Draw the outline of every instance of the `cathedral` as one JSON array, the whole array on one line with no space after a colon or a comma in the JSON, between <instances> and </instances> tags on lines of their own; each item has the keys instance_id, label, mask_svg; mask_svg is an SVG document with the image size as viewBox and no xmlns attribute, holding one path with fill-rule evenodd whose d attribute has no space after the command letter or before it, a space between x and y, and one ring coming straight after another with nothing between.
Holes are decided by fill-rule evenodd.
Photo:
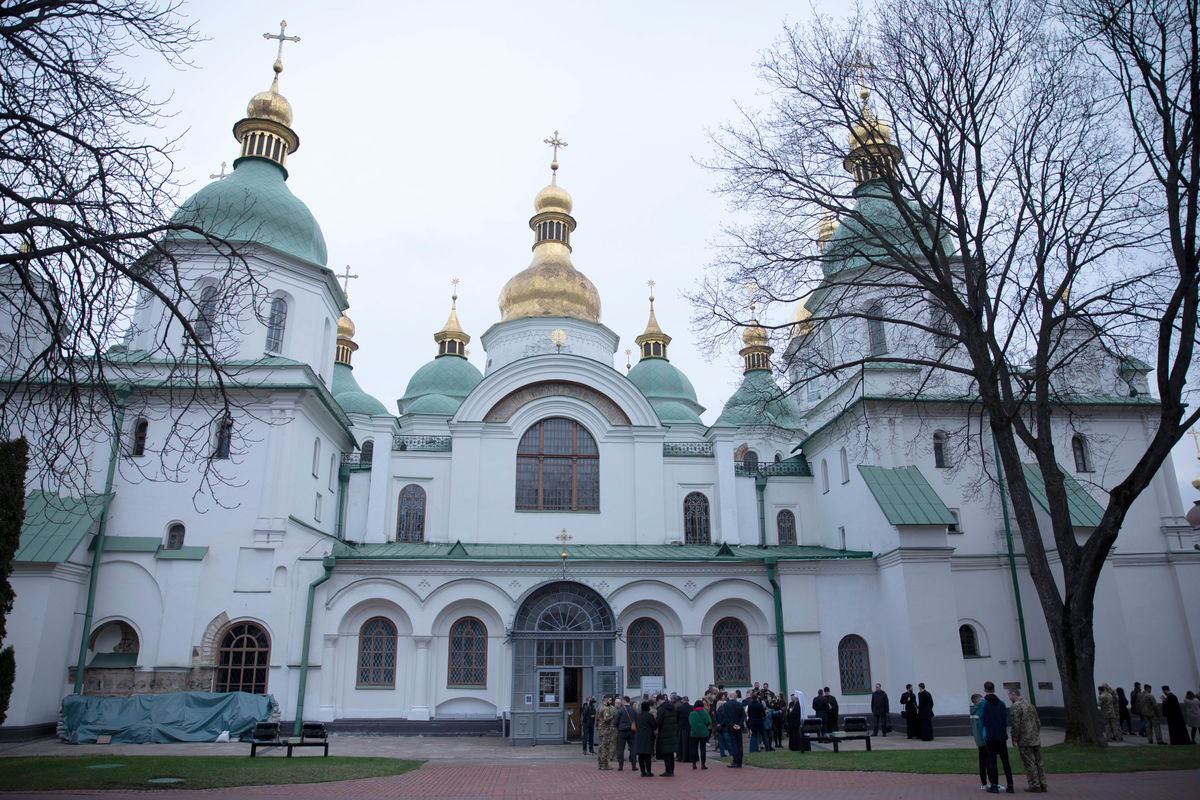
<instances>
[{"instance_id":1,"label":"cathedral","mask_svg":"<svg viewBox=\"0 0 1200 800\"><path fill-rule=\"evenodd\" d=\"M651 296L635 365L615 364L619 336L603 324L597 288L572 264L572 197L559 182L556 147L549 183L533 196L531 263L504 285L491 326L475 333L484 354L482 371L467 358L468 334L451 299L445 324L425 342L389 342L430 353L393 408L359 388L352 367L358 347L385 347L388 331L355 331L345 290L330 268L320 224L288 187L286 161L299 141L277 77L233 127L240 151L232 172L182 203L174 218L189 227L168 242L194 303L195 330L237 365L234 412L211 430L208 457L228 479L235 501L197 512L194 482L153 480L153 469L115 469L110 489L72 497L31 490L12 579L18 598L7 625L17 659L16 683L2 735L50 728L65 694L122 696L190 691L271 694L283 719L429 728L447 720L505 733L515 745L559 743L579 736L579 704L588 697L663 688L696 698L711 683L742 689L759 680L782 692L830 687L844 713L867 713L876 682L897 698L905 683L925 682L947 716L958 713L985 680L1020 686L1045 709L1063 702L1052 648L1019 545L1010 557L1006 507L969 440L981 425L964 404L913 397L911 367L884 361L786 393L775 375L780 358L812 346L887 354L912 345L881 321L849 318L823 334L805 320L836 298L827 292L800 305L783 341L753 320L743 335L744 377L711 426L688 378L670 361L671 327L682 322L656 318ZM1200 663L1200 537L1186 522L1170 460L1129 514L1096 593L1097 680L1195 685ZM1124 472L1150 435L1154 406L1144 364L1097 353L1062 443L1073 521L1083 535L1101 518L1104 482ZM118 445L97 441L97 464L151 464L172 424L188 414L146 361L143 381L123 401ZM235 244L262 284L264 308L246 314L217 307L214 239ZM860 267L865 226L848 219L821 228L827 275ZM133 363L164 336L160 301L147 298L113 363ZM856 215L887 224L889 196L860 168ZM869 144L861 132L850 135L847 165ZM873 126L878 150L892 147L885 127Z\"/></svg>"}]
</instances>

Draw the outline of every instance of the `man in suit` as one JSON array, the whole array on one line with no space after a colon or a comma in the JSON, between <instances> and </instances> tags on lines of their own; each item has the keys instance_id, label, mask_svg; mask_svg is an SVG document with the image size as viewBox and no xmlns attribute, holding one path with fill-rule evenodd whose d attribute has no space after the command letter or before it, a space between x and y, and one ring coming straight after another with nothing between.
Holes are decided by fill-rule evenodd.
<instances>
[{"instance_id":1,"label":"man in suit","mask_svg":"<svg viewBox=\"0 0 1200 800\"><path fill-rule=\"evenodd\" d=\"M741 703L736 700L730 700L722 707L724 711L730 747L731 762L727 767L734 768L741 768L743 759L743 745L742 738L746 723L745 710Z\"/></svg>"},{"instance_id":2,"label":"man in suit","mask_svg":"<svg viewBox=\"0 0 1200 800\"><path fill-rule=\"evenodd\" d=\"M923 741L930 741L934 738L932 722L934 716L933 712L934 702L932 696L926 689L924 683L918 683L917 704L920 736Z\"/></svg>"},{"instance_id":3,"label":"man in suit","mask_svg":"<svg viewBox=\"0 0 1200 800\"><path fill-rule=\"evenodd\" d=\"M890 710L888 694L881 689L881 684L877 683L871 699L871 709L874 720L873 735L879 735L882 727L882 735L886 736L890 726L889 720Z\"/></svg>"},{"instance_id":4,"label":"man in suit","mask_svg":"<svg viewBox=\"0 0 1200 800\"><path fill-rule=\"evenodd\" d=\"M905 692L901 694L900 701L902 712L902 716L906 722L906 732L908 740L916 738L919 728L917 720L917 699L911 684L906 684Z\"/></svg>"}]
</instances>

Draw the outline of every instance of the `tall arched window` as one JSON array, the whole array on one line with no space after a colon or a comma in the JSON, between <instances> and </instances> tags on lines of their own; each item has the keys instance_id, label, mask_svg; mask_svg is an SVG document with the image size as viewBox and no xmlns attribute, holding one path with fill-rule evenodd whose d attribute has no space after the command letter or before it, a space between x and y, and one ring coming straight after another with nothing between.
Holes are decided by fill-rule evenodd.
<instances>
[{"instance_id":1,"label":"tall arched window","mask_svg":"<svg viewBox=\"0 0 1200 800\"><path fill-rule=\"evenodd\" d=\"M759 459L757 453L752 450L747 450L744 455L743 460L743 466L746 471L757 471L759 467Z\"/></svg>"},{"instance_id":2,"label":"tall arched window","mask_svg":"<svg viewBox=\"0 0 1200 800\"><path fill-rule=\"evenodd\" d=\"M213 286L206 286L201 289L195 320L193 327L197 339L201 342L210 342L212 338L213 325L216 313L217 293L217 288Z\"/></svg>"},{"instance_id":3,"label":"tall arched window","mask_svg":"<svg viewBox=\"0 0 1200 800\"><path fill-rule=\"evenodd\" d=\"M778 544L782 546L793 546L797 544L796 523L795 517L793 512L785 509L780 511L777 516L777 522Z\"/></svg>"},{"instance_id":4,"label":"tall arched window","mask_svg":"<svg viewBox=\"0 0 1200 800\"><path fill-rule=\"evenodd\" d=\"M867 692L871 689L869 658L867 644L862 637L851 634L843 638L839 644L838 649L839 667L842 693L858 693Z\"/></svg>"},{"instance_id":5,"label":"tall arched window","mask_svg":"<svg viewBox=\"0 0 1200 800\"><path fill-rule=\"evenodd\" d=\"M487 683L487 627L476 617L464 617L455 622L451 629L449 637L448 686L466 686L485 687Z\"/></svg>"},{"instance_id":6,"label":"tall arched window","mask_svg":"<svg viewBox=\"0 0 1200 800\"><path fill-rule=\"evenodd\" d=\"M1084 436L1077 434L1072 437L1071 445L1074 458L1076 472L1091 472L1087 444Z\"/></svg>"},{"instance_id":7,"label":"tall arched window","mask_svg":"<svg viewBox=\"0 0 1200 800\"><path fill-rule=\"evenodd\" d=\"M373 458L374 444L374 440L365 440L361 446L360 459L360 463L364 463L368 464L372 462Z\"/></svg>"},{"instance_id":8,"label":"tall arched window","mask_svg":"<svg viewBox=\"0 0 1200 800\"><path fill-rule=\"evenodd\" d=\"M132 446L130 451L132 456L141 456L145 454L145 447L148 430L148 421L144 418L138 418L135 424Z\"/></svg>"},{"instance_id":9,"label":"tall arched window","mask_svg":"<svg viewBox=\"0 0 1200 800\"><path fill-rule=\"evenodd\" d=\"M874 302L867 310L867 322L870 351L870 356L878 356L888 353L882 305Z\"/></svg>"},{"instance_id":10,"label":"tall arched window","mask_svg":"<svg viewBox=\"0 0 1200 800\"><path fill-rule=\"evenodd\" d=\"M282 351L287 312L287 304L283 298L276 297L271 302L266 341L266 351L270 353L278 353Z\"/></svg>"},{"instance_id":11,"label":"tall arched window","mask_svg":"<svg viewBox=\"0 0 1200 800\"><path fill-rule=\"evenodd\" d=\"M217 433L213 457L216 459L226 459L230 458L233 421L226 416L218 425Z\"/></svg>"},{"instance_id":12,"label":"tall arched window","mask_svg":"<svg viewBox=\"0 0 1200 800\"><path fill-rule=\"evenodd\" d=\"M533 425L522 437L518 446L516 469L516 510L599 511L599 453L594 439L589 432L576 422L565 418L548 418Z\"/></svg>"},{"instance_id":13,"label":"tall arched window","mask_svg":"<svg viewBox=\"0 0 1200 800\"><path fill-rule=\"evenodd\" d=\"M935 466L937 468L947 468L949 465L947 447L947 435L945 431L934 431L933 438L933 451Z\"/></svg>"},{"instance_id":14,"label":"tall arched window","mask_svg":"<svg viewBox=\"0 0 1200 800\"><path fill-rule=\"evenodd\" d=\"M319 477L321 447L321 442L319 438L315 438L313 447L311 472L314 477Z\"/></svg>"},{"instance_id":15,"label":"tall arched window","mask_svg":"<svg viewBox=\"0 0 1200 800\"><path fill-rule=\"evenodd\" d=\"M184 544L186 530L184 525L180 523L175 523L169 527L167 538L164 549L169 550L181 550Z\"/></svg>"},{"instance_id":16,"label":"tall arched window","mask_svg":"<svg viewBox=\"0 0 1200 800\"><path fill-rule=\"evenodd\" d=\"M683 507L684 513L684 522L685 544L711 544L709 500L702 492L691 492L685 498Z\"/></svg>"},{"instance_id":17,"label":"tall arched window","mask_svg":"<svg viewBox=\"0 0 1200 800\"><path fill-rule=\"evenodd\" d=\"M631 623L626 633L627 643L627 672L630 685L640 686L643 675L664 676L664 637L662 628L655 620L643 617Z\"/></svg>"},{"instance_id":18,"label":"tall arched window","mask_svg":"<svg viewBox=\"0 0 1200 800\"><path fill-rule=\"evenodd\" d=\"M820 465L821 477L822 492L827 493L830 487L827 461L823 458Z\"/></svg>"},{"instance_id":19,"label":"tall arched window","mask_svg":"<svg viewBox=\"0 0 1200 800\"><path fill-rule=\"evenodd\" d=\"M848 454L846 448L842 447L839 452L839 456L841 471L841 483L848 483L850 479L850 475L848 459Z\"/></svg>"},{"instance_id":20,"label":"tall arched window","mask_svg":"<svg viewBox=\"0 0 1200 800\"><path fill-rule=\"evenodd\" d=\"M978 640L975 629L970 624L962 624L959 629L960 641L963 657L978 657L980 654Z\"/></svg>"},{"instance_id":21,"label":"tall arched window","mask_svg":"<svg viewBox=\"0 0 1200 800\"><path fill-rule=\"evenodd\" d=\"M360 629L359 636L358 666L356 684L360 686L395 686L396 675L397 628L389 619L382 617L375 617L366 621Z\"/></svg>"},{"instance_id":22,"label":"tall arched window","mask_svg":"<svg viewBox=\"0 0 1200 800\"><path fill-rule=\"evenodd\" d=\"M421 487L415 484L408 484L401 490L399 498L397 533L396 542L424 542L424 532L426 493Z\"/></svg>"},{"instance_id":23,"label":"tall arched window","mask_svg":"<svg viewBox=\"0 0 1200 800\"><path fill-rule=\"evenodd\" d=\"M217 666L214 677L214 691L219 693L241 691L256 694L265 694L267 689L269 665L270 641L266 632L253 623L244 622L235 624L226 630L220 641Z\"/></svg>"},{"instance_id":24,"label":"tall arched window","mask_svg":"<svg viewBox=\"0 0 1200 800\"><path fill-rule=\"evenodd\" d=\"M750 681L749 651L747 629L741 621L728 616L715 624L713 632L714 683L737 686L748 685Z\"/></svg>"}]
</instances>

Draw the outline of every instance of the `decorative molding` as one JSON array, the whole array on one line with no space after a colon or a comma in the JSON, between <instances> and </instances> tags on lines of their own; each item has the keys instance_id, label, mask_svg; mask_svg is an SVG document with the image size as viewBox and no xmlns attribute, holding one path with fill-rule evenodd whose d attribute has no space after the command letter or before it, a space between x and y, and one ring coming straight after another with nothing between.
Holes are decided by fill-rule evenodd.
<instances>
[{"instance_id":1,"label":"decorative molding","mask_svg":"<svg viewBox=\"0 0 1200 800\"><path fill-rule=\"evenodd\" d=\"M682 635L681 639L685 649L692 649L696 648L700 640L700 637L696 635Z\"/></svg>"},{"instance_id":2,"label":"decorative molding","mask_svg":"<svg viewBox=\"0 0 1200 800\"><path fill-rule=\"evenodd\" d=\"M875 560L878 564L879 570L893 567L903 563L951 563L955 547L899 547L877 556Z\"/></svg>"},{"instance_id":3,"label":"decorative molding","mask_svg":"<svg viewBox=\"0 0 1200 800\"><path fill-rule=\"evenodd\" d=\"M484 416L484 422L506 422L522 407L533 401L550 397L568 397L587 403L595 408L613 425L630 426L631 421L622 408L608 396L591 387L579 383L564 381L541 381L524 386L510 393L496 403Z\"/></svg>"}]
</instances>

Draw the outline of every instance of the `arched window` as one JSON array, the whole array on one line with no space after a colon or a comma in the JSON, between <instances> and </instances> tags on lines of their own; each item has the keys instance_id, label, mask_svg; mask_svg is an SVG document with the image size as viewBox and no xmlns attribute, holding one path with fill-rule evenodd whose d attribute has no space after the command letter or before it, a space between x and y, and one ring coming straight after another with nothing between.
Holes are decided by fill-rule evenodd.
<instances>
[{"instance_id":1,"label":"arched window","mask_svg":"<svg viewBox=\"0 0 1200 800\"><path fill-rule=\"evenodd\" d=\"M135 424L132 446L130 451L132 456L143 456L145 453L145 446L148 429L148 421L144 418L138 418Z\"/></svg>"},{"instance_id":2,"label":"arched window","mask_svg":"<svg viewBox=\"0 0 1200 800\"><path fill-rule=\"evenodd\" d=\"M424 532L426 493L421 487L415 484L408 484L400 491L396 542L424 542Z\"/></svg>"},{"instance_id":3,"label":"arched window","mask_svg":"<svg viewBox=\"0 0 1200 800\"><path fill-rule=\"evenodd\" d=\"M827 461L822 458L821 465L821 472L822 492L827 493L830 487Z\"/></svg>"},{"instance_id":4,"label":"arched window","mask_svg":"<svg viewBox=\"0 0 1200 800\"><path fill-rule=\"evenodd\" d=\"M1077 434L1072 437L1071 445L1074 458L1076 472L1091 472L1089 458L1086 439L1081 434Z\"/></svg>"},{"instance_id":5,"label":"arched window","mask_svg":"<svg viewBox=\"0 0 1200 800\"><path fill-rule=\"evenodd\" d=\"M947 448L947 435L945 431L934 431L933 438L933 451L935 466L937 468L948 468L949 462Z\"/></svg>"},{"instance_id":6,"label":"arched window","mask_svg":"<svg viewBox=\"0 0 1200 800\"><path fill-rule=\"evenodd\" d=\"M841 447L839 452L839 456L841 471L841 481L843 484L848 483L850 479L850 475L847 451L845 447Z\"/></svg>"},{"instance_id":7,"label":"arched window","mask_svg":"<svg viewBox=\"0 0 1200 800\"><path fill-rule=\"evenodd\" d=\"M164 546L164 550L181 550L184 544L185 532L185 526L180 523L176 523L169 526L166 542Z\"/></svg>"},{"instance_id":8,"label":"arched window","mask_svg":"<svg viewBox=\"0 0 1200 800\"><path fill-rule=\"evenodd\" d=\"M935 332L935 341L942 347L948 348L954 344L954 321L946 308L939 301L933 300L930 306L930 326Z\"/></svg>"},{"instance_id":9,"label":"arched window","mask_svg":"<svg viewBox=\"0 0 1200 800\"><path fill-rule=\"evenodd\" d=\"M759 461L757 453L752 450L747 450L743 457L743 466L746 471L751 472L759 470Z\"/></svg>"},{"instance_id":10,"label":"arched window","mask_svg":"<svg viewBox=\"0 0 1200 800\"><path fill-rule=\"evenodd\" d=\"M374 444L374 440L367 440L361 445L360 459L360 463L371 463L373 459Z\"/></svg>"},{"instance_id":11,"label":"arched window","mask_svg":"<svg viewBox=\"0 0 1200 800\"><path fill-rule=\"evenodd\" d=\"M599 453L594 439L589 432L576 422L565 418L548 418L533 425L522 437L518 446L516 469L516 510L599 511Z\"/></svg>"},{"instance_id":12,"label":"arched window","mask_svg":"<svg viewBox=\"0 0 1200 800\"><path fill-rule=\"evenodd\" d=\"M383 617L375 617L366 621L360 629L359 636L358 666L356 684L360 686L395 686L396 673L397 629L391 621Z\"/></svg>"},{"instance_id":13,"label":"arched window","mask_svg":"<svg viewBox=\"0 0 1200 800\"><path fill-rule=\"evenodd\" d=\"M487 683L487 654L488 644L486 627L479 619L472 617L465 617L455 622L451 629L449 637L448 685L485 687Z\"/></svg>"},{"instance_id":14,"label":"arched window","mask_svg":"<svg viewBox=\"0 0 1200 800\"><path fill-rule=\"evenodd\" d=\"M318 477L319 475L321 448L321 442L319 438L314 439L312 458L312 463L311 472L314 477Z\"/></svg>"},{"instance_id":15,"label":"arched window","mask_svg":"<svg viewBox=\"0 0 1200 800\"><path fill-rule=\"evenodd\" d=\"M867 645L864 639L859 636L851 634L843 638L839 644L838 649L839 667L842 693L858 693L867 692L871 689L869 658Z\"/></svg>"},{"instance_id":16,"label":"arched window","mask_svg":"<svg viewBox=\"0 0 1200 800\"><path fill-rule=\"evenodd\" d=\"M748 685L750 681L749 650L747 629L741 621L728 616L715 624L713 632L714 683L737 686Z\"/></svg>"},{"instance_id":17,"label":"arched window","mask_svg":"<svg viewBox=\"0 0 1200 800\"><path fill-rule=\"evenodd\" d=\"M780 511L777 516L777 522L778 544L782 546L793 546L797 544L796 523L795 517L792 511L784 509Z\"/></svg>"},{"instance_id":18,"label":"arched window","mask_svg":"<svg viewBox=\"0 0 1200 800\"><path fill-rule=\"evenodd\" d=\"M640 686L643 675L664 676L664 636L661 626L654 620L642 617L631 623L626 633L627 647L627 672L630 685Z\"/></svg>"},{"instance_id":19,"label":"arched window","mask_svg":"<svg viewBox=\"0 0 1200 800\"><path fill-rule=\"evenodd\" d=\"M265 694L267 690L270 648L270 638L258 625L246 622L234 624L226 630L220 641L217 666L214 677L214 691L219 693L241 691L256 694Z\"/></svg>"},{"instance_id":20,"label":"arched window","mask_svg":"<svg viewBox=\"0 0 1200 800\"><path fill-rule=\"evenodd\" d=\"M335 486L338 470L338 454L333 452L330 456L328 486L329 491L332 492L335 490Z\"/></svg>"},{"instance_id":21,"label":"arched window","mask_svg":"<svg viewBox=\"0 0 1200 800\"><path fill-rule=\"evenodd\" d=\"M217 294L217 288L213 286L205 286L201 290L193 327L197 340L201 342L210 342L212 338L213 324L216 312Z\"/></svg>"},{"instance_id":22,"label":"arched window","mask_svg":"<svg viewBox=\"0 0 1200 800\"><path fill-rule=\"evenodd\" d=\"M230 459L231 449L232 428L233 426L232 420L226 417L218 425L216 440L214 448L213 458L218 459Z\"/></svg>"},{"instance_id":23,"label":"arched window","mask_svg":"<svg viewBox=\"0 0 1200 800\"><path fill-rule=\"evenodd\" d=\"M287 312L287 302L282 298L276 297L271 302L266 341L266 351L270 353L278 353L282 352Z\"/></svg>"},{"instance_id":24,"label":"arched window","mask_svg":"<svg viewBox=\"0 0 1200 800\"><path fill-rule=\"evenodd\" d=\"M978 639L974 628L968 624L962 624L959 629L960 641L963 657L977 657L980 655Z\"/></svg>"},{"instance_id":25,"label":"arched window","mask_svg":"<svg viewBox=\"0 0 1200 800\"><path fill-rule=\"evenodd\" d=\"M683 507L684 511L684 522L685 544L711 544L709 500L702 492L691 492L685 498Z\"/></svg>"},{"instance_id":26,"label":"arched window","mask_svg":"<svg viewBox=\"0 0 1200 800\"><path fill-rule=\"evenodd\" d=\"M867 322L870 351L870 356L879 356L888 352L883 315L883 309L881 303L874 303L867 309Z\"/></svg>"}]
</instances>

